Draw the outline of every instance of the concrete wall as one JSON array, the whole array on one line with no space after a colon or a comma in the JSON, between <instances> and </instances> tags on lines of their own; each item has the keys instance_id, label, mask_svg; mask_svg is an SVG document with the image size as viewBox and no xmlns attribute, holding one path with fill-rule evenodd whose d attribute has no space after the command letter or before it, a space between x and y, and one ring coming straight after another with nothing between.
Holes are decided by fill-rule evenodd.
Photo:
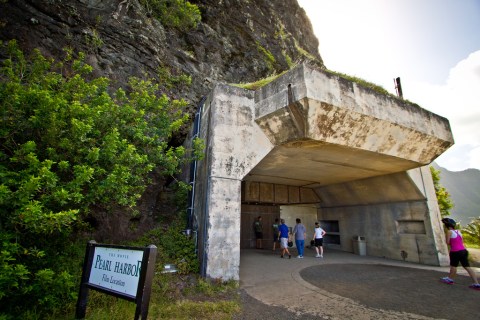
<instances>
[{"instance_id":1,"label":"concrete wall","mask_svg":"<svg viewBox=\"0 0 480 320\"><path fill-rule=\"evenodd\" d=\"M448 251L444 241L444 234L430 172L427 166L406 172L321 188L317 191L324 202L319 210L319 220L335 220L339 222L340 232L340 248L345 251L353 252L352 240L353 236L365 236L367 243L367 254L369 255L432 265L448 265Z\"/></svg>"},{"instance_id":2,"label":"concrete wall","mask_svg":"<svg viewBox=\"0 0 480 320\"><path fill-rule=\"evenodd\" d=\"M253 92L227 86L217 86L206 100L202 114L202 123L199 137L205 140L206 146L206 158L198 164L195 204L195 214L199 222L198 237L201 274L209 278L238 279L239 275L240 253L240 222L241 200L241 182L243 178L273 147L256 126L252 126L254 110L253 99Z\"/></svg>"},{"instance_id":3,"label":"concrete wall","mask_svg":"<svg viewBox=\"0 0 480 320\"><path fill-rule=\"evenodd\" d=\"M285 222L292 231L296 223L296 219L300 217L302 224L304 224L307 230L307 234L306 238L305 245L309 245L309 240L313 237L314 231L314 224L317 220L317 207L313 205L291 205L287 206L280 206L280 214L281 218L285 219ZM295 242L294 243L294 247L296 247Z\"/></svg>"},{"instance_id":4,"label":"concrete wall","mask_svg":"<svg viewBox=\"0 0 480 320\"><path fill-rule=\"evenodd\" d=\"M453 144L453 138L449 123L446 119L416 105L394 97L380 93L333 74L316 70L300 65L285 76L259 89L255 94L256 106L256 121L274 145L306 138L318 141L364 150L408 160L425 165L437 157Z\"/></svg>"},{"instance_id":5,"label":"concrete wall","mask_svg":"<svg viewBox=\"0 0 480 320\"><path fill-rule=\"evenodd\" d=\"M282 205L280 214L293 226L295 218L300 214L310 225L317 218L312 207L297 207L285 206L302 199L302 195L310 193L309 202L319 200L318 219L339 221L342 250L352 251L351 239L355 234L367 237L367 254L437 265L445 262L446 250L432 183L428 169L406 170L427 164L454 143L447 120L409 103L379 94L338 77L302 65L261 89L254 92L225 85L217 85L207 98L202 111L199 136L206 143L206 157L197 164L195 212L202 275L210 278L239 279L242 182L249 185L248 192L243 192L248 201ZM299 190L296 201L292 190Z\"/></svg>"}]
</instances>

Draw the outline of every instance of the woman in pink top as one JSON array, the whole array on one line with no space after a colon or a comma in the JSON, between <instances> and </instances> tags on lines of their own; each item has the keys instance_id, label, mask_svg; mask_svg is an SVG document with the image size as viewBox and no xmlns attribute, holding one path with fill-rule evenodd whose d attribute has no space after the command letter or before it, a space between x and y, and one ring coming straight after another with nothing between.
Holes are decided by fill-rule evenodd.
<instances>
[{"instance_id":1,"label":"woman in pink top","mask_svg":"<svg viewBox=\"0 0 480 320\"><path fill-rule=\"evenodd\" d=\"M453 279L456 275L459 263L462 265L471 277L474 283L468 287L476 290L480 290L480 284L479 284L474 270L470 267L468 259L468 252L464 246L462 236L459 230L455 230L456 222L452 219L448 218L444 218L442 221L447 229L446 242L450 247L449 258L450 256L450 272L448 277L441 278L441 281L448 284L452 284L454 283Z\"/></svg>"}]
</instances>

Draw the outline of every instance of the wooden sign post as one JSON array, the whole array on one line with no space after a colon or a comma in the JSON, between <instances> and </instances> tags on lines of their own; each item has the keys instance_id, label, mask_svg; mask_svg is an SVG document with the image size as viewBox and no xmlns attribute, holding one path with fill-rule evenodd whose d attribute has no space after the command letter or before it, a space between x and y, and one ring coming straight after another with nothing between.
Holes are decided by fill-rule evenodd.
<instances>
[{"instance_id":1,"label":"wooden sign post","mask_svg":"<svg viewBox=\"0 0 480 320\"><path fill-rule=\"evenodd\" d=\"M131 301L136 303L135 320L141 319L143 320L147 319L153 277L157 250L156 246L150 245L144 248L138 247L132 247L98 244L93 240L88 242L86 250L79 293L76 308L75 319L85 319L88 297L88 290L92 289L121 298Z\"/></svg>"}]
</instances>

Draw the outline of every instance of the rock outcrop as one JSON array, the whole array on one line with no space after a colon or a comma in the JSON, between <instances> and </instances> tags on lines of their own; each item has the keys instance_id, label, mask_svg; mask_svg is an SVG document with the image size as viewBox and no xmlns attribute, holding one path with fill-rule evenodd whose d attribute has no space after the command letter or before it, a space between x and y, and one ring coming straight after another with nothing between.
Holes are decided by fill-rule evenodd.
<instances>
[{"instance_id":1,"label":"rock outcrop","mask_svg":"<svg viewBox=\"0 0 480 320\"><path fill-rule=\"evenodd\" d=\"M64 46L87 53L87 62L93 66L97 75L109 76L115 86L124 86L129 76L149 76L155 78L160 67L167 67L174 73L183 73L192 76L192 86L188 91L170 92L179 97L185 98L194 104L218 82L231 83L251 82L272 74L287 70L292 63L308 60L312 60L321 65L322 61L318 51L318 43L305 12L295 0L213 0L193 1L201 10L202 20L195 29L185 32L166 28L153 17L149 16L138 0L79 0L75 1L45 0L8 0L0 5L0 40L17 39L23 49L40 48L43 54L57 58L62 57Z\"/></svg>"},{"instance_id":2,"label":"rock outcrop","mask_svg":"<svg viewBox=\"0 0 480 320\"><path fill-rule=\"evenodd\" d=\"M314 35L310 22L304 11L295 0L207 0L189 1L200 8L202 19L195 29L184 32L163 26L156 18L150 16L138 0L2 0L0 4L0 41L16 39L25 52L37 47L45 55L60 59L64 56L63 48L70 47L76 52L81 51L86 54L86 61L95 68L94 75L110 77L112 87L125 87L130 76L155 78L159 81L159 69L167 69L174 75L185 74L192 77L191 87L164 88L166 94L172 97L186 99L190 105L189 112L193 113L199 100L212 89L216 83L247 83L287 70L296 62L310 61L322 68L323 63L318 50L318 41ZM157 217L168 211L162 186L166 183L161 179L154 179L155 184L149 188L139 204L142 215L133 220L123 211L115 212L116 220L103 213L97 212L92 223L97 226L100 235L96 239L107 237L112 240L123 237L133 229L141 231L141 226L151 225Z\"/></svg>"}]
</instances>

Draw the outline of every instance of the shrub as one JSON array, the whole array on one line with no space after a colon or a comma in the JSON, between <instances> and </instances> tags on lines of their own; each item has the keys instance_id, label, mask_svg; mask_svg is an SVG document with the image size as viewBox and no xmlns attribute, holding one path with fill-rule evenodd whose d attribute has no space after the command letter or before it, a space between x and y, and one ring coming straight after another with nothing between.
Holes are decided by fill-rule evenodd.
<instances>
[{"instance_id":1,"label":"shrub","mask_svg":"<svg viewBox=\"0 0 480 320\"><path fill-rule=\"evenodd\" d=\"M442 218L450 215L450 209L454 206L449 194L445 187L442 186L440 182L440 177L441 171L437 170L432 166L429 167L431 172L435 190L436 195L438 204Z\"/></svg>"},{"instance_id":2,"label":"shrub","mask_svg":"<svg viewBox=\"0 0 480 320\"><path fill-rule=\"evenodd\" d=\"M0 132L0 312L20 314L23 310L37 308L38 312L67 303L74 298L72 276L77 269L78 253L72 243L76 231L85 227L83 220L93 205L108 212L109 208L123 206L132 210L149 182L148 175L154 170L165 175L172 175L178 172L186 151L183 147L171 147L168 143L173 133L179 129L189 117L182 112L187 103L182 100L172 100L159 94L157 85L148 80L131 78L128 90L119 89L110 95L109 79L90 77L92 68L84 63L82 52L76 60L73 53L67 49L65 59L60 62L45 58L36 49L27 58L13 41L0 45L0 56L6 57L0 69L0 99L2 124Z\"/></svg>"},{"instance_id":3,"label":"shrub","mask_svg":"<svg viewBox=\"0 0 480 320\"><path fill-rule=\"evenodd\" d=\"M465 241L473 247L473 246L478 247L480 247L480 217L476 217L478 218L473 219L466 227L462 229L463 234L464 232Z\"/></svg>"},{"instance_id":4,"label":"shrub","mask_svg":"<svg viewBox=\"0 0 480 320\"><path fill-rule=\"evenodd\" d=\"M197 27L198 24L201 20L201 14L199 9L196 5L184 0L140 0L140 3L146 8L147 12L157 18L161 23L167 27L174 28L184 32Z\"/></svg>"},{"instance_id":5,"label":"shrub","mask_svg":"<svg viewBox=\"0 0 480 320\"><path fill-rule=\"evenodd\" d=\"M168 228L164 228L160 227L150 231L141 238L133 243L133 245L144 246L151 244L157 245L158 253L157 260L160 264L157 269L162 270L165 263L172 263L176 265L179 273L181 274L185 274L199 271L199 263L195 251L195 237L188 237L183 234L183 230L185 229L185 223L179 220L177 220L170 224Z\"/></svg>"}]
</instances>

